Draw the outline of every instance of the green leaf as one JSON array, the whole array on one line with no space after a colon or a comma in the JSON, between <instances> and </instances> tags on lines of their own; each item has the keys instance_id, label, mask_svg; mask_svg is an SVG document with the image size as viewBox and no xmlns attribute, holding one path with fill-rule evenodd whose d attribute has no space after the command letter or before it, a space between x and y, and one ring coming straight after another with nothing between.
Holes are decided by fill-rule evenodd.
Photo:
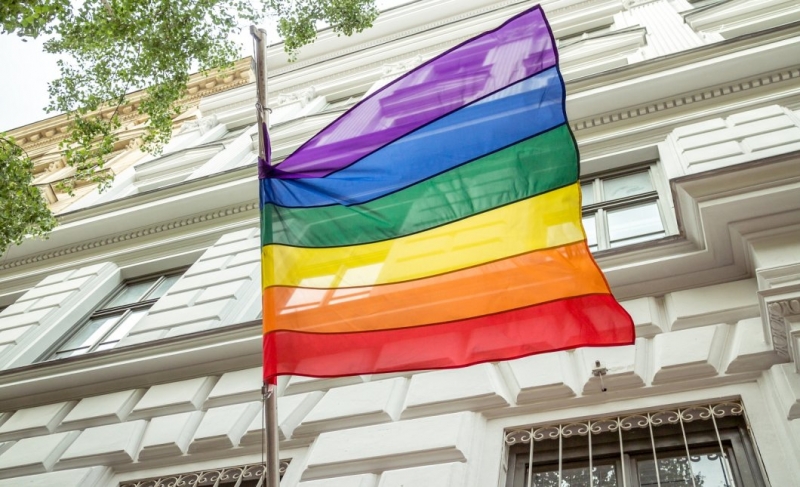
<instances>
[{"instance_id":1,"label":"green leaf","mask_svg":"<svg viewBox=\"0 0 800 487\"><path fill-rule=\"evenodd\" d=\"M105 169L105 162L114 151L121 123L120 110L128 105L126 95L137 90L147 90L132 116L148 119L142 138L142 150L158 155L172 136L173 119L183 111L182 102L192 66L199 66L202 71L230 68L244 53L230 39L252 23L261 23L268 12L276 15L286 51L293 60L302 46L315 41L318 25L329 24L334 32L349 35L369 27L378 15L374 0L265 0L261 3L239 0L82 0L7 0L0 3L0 32L14 33L23 37L51 36L44 44L45 51L59 55L60 77L50 84L48 111L66 113L71 123L66 137L61 144L67 164L75 169L74 176L59 183L59 189L72 194L78 183L90 181L102 190L110 186L114 175ZM35 188L30 186L31 162L9 138L3 138L1 157L15 179L6 181L3 187L20 197L4 200L0 254L12 243L18 243L27 235L42 235L52 227L55 221Z\"/></svg>"}]
</instances>

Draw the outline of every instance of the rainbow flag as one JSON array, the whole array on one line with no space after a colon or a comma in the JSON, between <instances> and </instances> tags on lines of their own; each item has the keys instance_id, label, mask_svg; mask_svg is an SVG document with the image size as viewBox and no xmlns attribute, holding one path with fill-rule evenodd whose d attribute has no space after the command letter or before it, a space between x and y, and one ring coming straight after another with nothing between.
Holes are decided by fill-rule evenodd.
<instances>
[{"instance_id":1,"label":"rainbow flag","mask_svg":"<svg viewBox=\"0 0 800 487\"><path fill-rule=\"evenodd\" d=\"M264 378L271 381L280 374L325 377L458 367L577 347L622 345L634 342L633 322L613 297L588 249L581 221L578 150L566 120L564 84L558 68L554 39L541 8L537 6L429 61L360 101L278 165L260 164L260 194L262 221Z\"/></svg>"}]
</instances>

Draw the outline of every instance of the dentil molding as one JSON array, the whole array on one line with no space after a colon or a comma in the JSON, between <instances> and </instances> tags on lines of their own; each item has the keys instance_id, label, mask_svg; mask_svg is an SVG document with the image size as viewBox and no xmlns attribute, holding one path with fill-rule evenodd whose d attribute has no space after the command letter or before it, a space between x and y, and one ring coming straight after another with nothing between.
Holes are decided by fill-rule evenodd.
<instances>
[{"instance_id":1,"label":"dentil molding","mask_svg":"<svg viewBox=\"0 0 800 487\"><path fill-rule=\"evenodd\" d=\"M171 221L156 224L80 243L75 245L63 247L24 258L6 262L0 265L0 271L6 270L25 265L41 262L46 260L115 244L120 242L132 240L165 232L171 230L224 218L232 215L254 211L258 209L258 202L235 205Z\"/></svg>"}]
</instances>

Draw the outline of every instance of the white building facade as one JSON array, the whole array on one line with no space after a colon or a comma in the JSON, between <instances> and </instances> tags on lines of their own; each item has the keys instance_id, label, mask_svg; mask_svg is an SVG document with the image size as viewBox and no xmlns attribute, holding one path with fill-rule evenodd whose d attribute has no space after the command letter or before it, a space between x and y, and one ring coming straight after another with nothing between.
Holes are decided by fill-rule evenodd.
<instances>
[{"instance_id":1,"label":"white building facade","mask_svg":"<svg viewBox=\"0 0 800 487\"><path fill-rule=\"evenodd\" d=\"M793 0L558 0L542 2L558 41L570 124L580 146L585 227L596 257L618 299L635 320L636 345L560 352L455 370L326 379L283 377L278 384L283 487L735 486L800 486L800 6ZM47 241L29 240L0 257L0 487L257 486L262 457L260 249L256 158L255 89L247 61L220 78L192 78L189 110L176 121L176 134L160 157L146 156L135 147L142 121L128 118L111 166L118 173L113 187L101 195L88 186L72 197L58 194L51 183L68 174L55 147L63 120L53 118L11 132L34 157L38 179L61 223ZM524 0L417 0L384 12L371 29L348 39L325 32L291 64L277 45L268 54L273 158L278 161L364 96L424 61L534 5Z\"/></svg>"}]
</instances>

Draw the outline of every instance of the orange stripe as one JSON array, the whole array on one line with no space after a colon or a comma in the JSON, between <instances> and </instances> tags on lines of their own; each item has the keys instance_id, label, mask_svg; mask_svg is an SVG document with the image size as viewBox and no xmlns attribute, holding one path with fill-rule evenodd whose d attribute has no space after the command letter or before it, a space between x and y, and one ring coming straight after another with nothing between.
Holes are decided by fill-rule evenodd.
<instances>
[{"instance_id":1,"label":"orange stripe","mask_svg":"<svg viewBox=\"0 0 800 487\"><path fill-rule=\"evenodd\" d=\"M569 298L477 318L425 326L367 332L329 334L307 333L279 330L263 336L264 378L272 384L276 375L294 375L326 377L461 367L478 363L513 359L534 354L587 346L615 346L632 344L635 338L633 321L610 294L602 294Z\"/></svg>"},{"instance_id":2,"label":"orange stripe","mask_svg":"<svg viewBox=\"0 0 800 487\"><path fill-rule=\"evenodd\" d=\"M482 265L420 280L376 286L341 289L317 289L286 287L271 287L264 290L264 331L285 330L319 333L341 333L393 329L465 319L576 296L609 293L608 287L592 258L584 241L578 243L532 252Z\"/></svg>"}]
</instances>

